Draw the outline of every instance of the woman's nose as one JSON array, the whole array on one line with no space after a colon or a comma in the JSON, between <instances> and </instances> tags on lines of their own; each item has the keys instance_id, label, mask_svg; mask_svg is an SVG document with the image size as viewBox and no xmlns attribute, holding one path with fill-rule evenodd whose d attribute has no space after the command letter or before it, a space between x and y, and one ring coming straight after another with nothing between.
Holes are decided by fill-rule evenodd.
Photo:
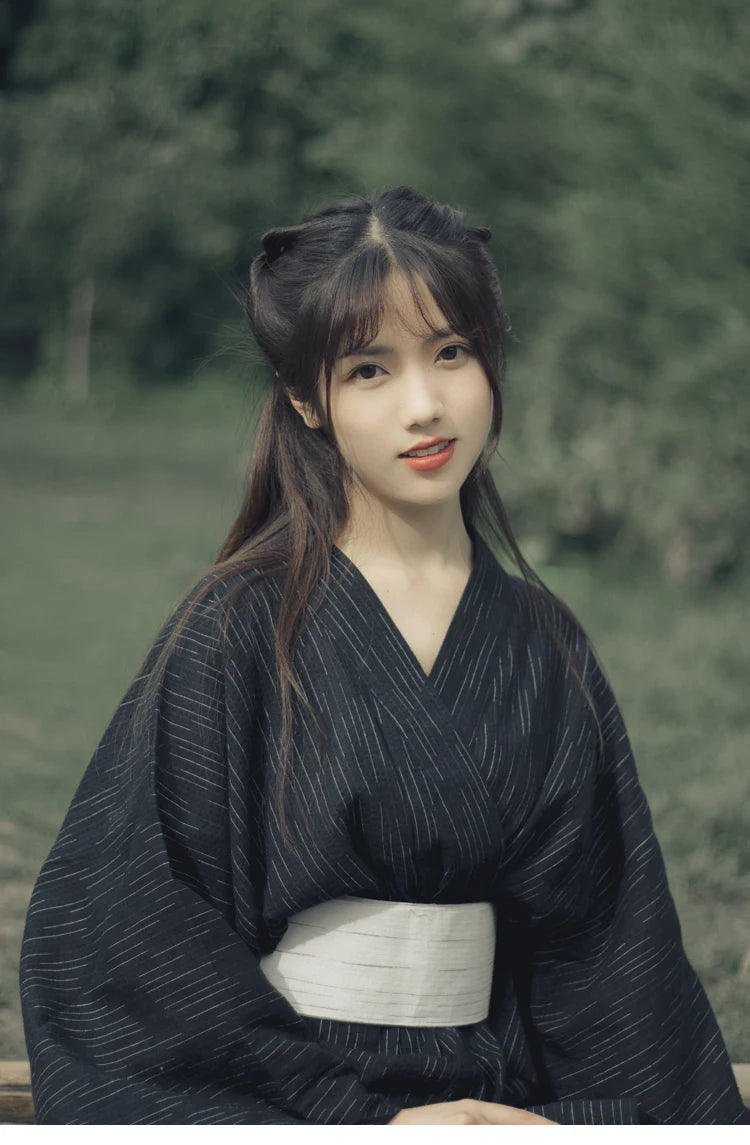
<instances>
[{"instance_id":1,"label":"woman's nose","mask_svg":"<svg viewBox=\"0 0 750 1145\"><path fill-rule=\"evenodd\" d=\"M429 424L442 416L445 409L439 381L430 377L426 371L416 368L403 378L403 406L404 422L406 426Z\"/></svg>"}]
</instances>

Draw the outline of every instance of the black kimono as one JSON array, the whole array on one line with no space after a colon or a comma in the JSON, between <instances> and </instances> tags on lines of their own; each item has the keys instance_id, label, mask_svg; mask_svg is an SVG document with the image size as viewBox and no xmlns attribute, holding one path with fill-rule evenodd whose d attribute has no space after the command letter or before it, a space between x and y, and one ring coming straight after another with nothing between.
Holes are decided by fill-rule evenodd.
<instances>
[{"instance_id":1,"label":"black kimono","mask_svg":"<svg viewBox=\"0 0 750 1145\"><path fill-rule=\"evenodd\" d=\"M560 1122L749 1123L713 1013L685 953L659 850L618 707L584 640L575 653L598 712L604 750L580 686L535 618L524 583L503 570L484 541L474 534L474 567L432 670L427 676L370 584L341 550L333 548L329 587L320 584L294 664L328 740L322 764L314 724L301 704L296 708L295 785L288 798L291 844L282 840L271 789L278 762L280 708L272 629L281 589L274 579L248 585L231 607L226 646L219 643L213 621L227 588L213 589L182 632L144 736L135 736L132 715L145 676L133 682L95 753L37 883L28 913L21 968L23 1010L38 1121L46 1123L384 1123L406 1106L471 1097L534 1109ZM499 926L490 1010L487 1020L463 1027L388 1027L300 1017L262 974L257 960L276 946L291 913L343 895L428 903L493 902ZM170 619L148 656L151 664L175 618Z\"/></svg>"}]
</instances>

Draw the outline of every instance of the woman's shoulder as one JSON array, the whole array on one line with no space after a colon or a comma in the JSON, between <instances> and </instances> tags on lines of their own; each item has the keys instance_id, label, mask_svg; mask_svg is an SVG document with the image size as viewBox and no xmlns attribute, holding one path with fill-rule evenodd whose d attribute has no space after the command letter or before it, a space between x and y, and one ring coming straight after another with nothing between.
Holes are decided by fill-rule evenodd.
<instances>
[{"instance_id":1,"label":"woman's shoulder","mask_svg":"<svg viewBox=\"0 0 750 1145\"><path fill-rule=\"evenodd\" d=\"M280 590L279 567L267 568L260 564L247 562L213 566L198 577L183 595L177 608L185 609L193 605L215 610L234 607L246 611L264 607L278 598Z\"/></svg>"},{"instance_id":2,"label":"woman's shoulder","mask_svg":"<svg viewBox=\"0 0 750 1145\"><path fill-rule=\"evenodd\" d=\"M215 566L201 574L180 597L162 626L160 639L172 638L175 648L203 649L208 655L234 649L256 649L259 638L266 637L272 631L279 594L278 575L248 563L240 565Z\"/></svg>"},{"instance_id":3,"label":"woman's shoulder","mask_svg":"<svg viewBox=\"0 0 750 1145\"><path fill-rule=\"evenodd\" d=\"M519 571L512 571L509 557L481 535L477 535L478 555L482 567L491 570L492 586L495 595L504 602L507 608L521 623L524 628L548 630L551 622L561 626L571 623L572 614L565 604L548 590L541 580L532 573L526 577Z\"/></svg>"},{"instance_id":4,"label":"woman's shoulder","mask_svg":"<svg viewBox=\"0 0 750 1145\"><path fill-rule=\"evenodd\" d=\"M529 654L537 654L556 663L562 658L563 664L575 663L579 671L588 671L596 658L593 646L581 622L566 602L552 592L541 579L532 574L528 576L510 570L505 562L485 543L485 557L488 552L495 565L499 597L504 605L509 637L519 652L524 650Z\"/></svg>"}]
</instances>

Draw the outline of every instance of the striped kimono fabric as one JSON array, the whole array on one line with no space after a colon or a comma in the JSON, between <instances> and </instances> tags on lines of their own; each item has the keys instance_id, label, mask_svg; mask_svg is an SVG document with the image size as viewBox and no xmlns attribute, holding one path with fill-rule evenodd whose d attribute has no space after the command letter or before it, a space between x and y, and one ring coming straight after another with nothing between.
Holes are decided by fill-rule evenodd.
<instances>
[{"instance_id":1,"label":"striped kimono fabric","mask_svg":"<svg viewBox=\"0 0 750 1145\"><path fill-rule=\"evenodd\" d=\"M325 753L305 706L296 705L293 775L287 803L290 837L282 838L274 796L281 716L273 637L281 589L276 580L243 578L211 590L183 627L145 729L132 718L148 670L192 594L166 625L114 715L87 769L36 886L28 913L21 967L22 1000L37 1116L41 1123L385 1123L403 1107L469 1097L530 1108L562 1123L748 1123L714 1015L685 954L659 848L617 704L584 638L569 632L575 661L597 712L603 743L580 684L538 622L524 583L504 570L480 535L474 533L473 569L431 672L424 670L367 579L341 550L333 548L330 581L318 586L294 664L325 735ZM295 913L346 896L411 903L491 903L498 926L488 1015L460 1026L381 1025L301 1016L260 970ZM220 640L216 620L227 610L227 641Z\"/></svg>"}]
</instances>

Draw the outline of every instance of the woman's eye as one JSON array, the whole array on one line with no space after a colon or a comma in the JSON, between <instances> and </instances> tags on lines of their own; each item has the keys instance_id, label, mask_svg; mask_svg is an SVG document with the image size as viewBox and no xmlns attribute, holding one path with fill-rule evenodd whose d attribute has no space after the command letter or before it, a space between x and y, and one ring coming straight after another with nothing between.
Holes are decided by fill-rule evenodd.
<instances>
[{"instance_id":1,"label":"woman's eye","mask_svg":"<svg viewBox=\"0 0 750 1145\"><path fill-rule=\"evenodd\" d=\"M362 375L361 371L366 370L378 370L382 368L373 363L364 364L354 370L350 376L350 380L361 376L363 380L373 380L374 375Z\"/></svg>"},{"instance_id":2,"label":"woman's eye","mask_svg":"<svg viewBox=\"0 0 750 1145\"><path fill-rule=\"evenodd\" d=\"M471 353L470 347L462 344L452 344L441 349L440 353L443 354L447 351L463 351L465 355ZM459 360L459 355L452 356L446 360L455 361Z\"/></svg>"}]
</instances>

